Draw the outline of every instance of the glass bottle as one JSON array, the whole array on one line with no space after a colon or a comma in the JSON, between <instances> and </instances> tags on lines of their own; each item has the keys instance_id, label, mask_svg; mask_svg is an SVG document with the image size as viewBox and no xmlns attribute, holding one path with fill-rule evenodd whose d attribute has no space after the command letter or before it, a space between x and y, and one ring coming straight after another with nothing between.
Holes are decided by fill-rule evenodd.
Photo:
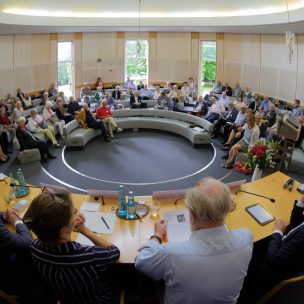
<instances>
[{"instance_id":1,"label":"glass bottle","mask_svg":"<svg viewBox=\"0 0 304 304\"><path fill-rule=\"evenodd\" d=\"M121 185L119 187L119 204L118 213L119 217L126 218L127 212L126 200L125 196L124 187L125 186Z\"/></svg>"},{"instance_id":2,"label":"glass bottle","mask_svg":"<svg viewBox=\"0 0 304 304\"><path fill-rule=\"evenodd\" d=\"M135 204L133 191L129 191L128 200L127 210L128 216L129 219L133 219L137 217L136 215Z\"/></svg>"}]
</instances>

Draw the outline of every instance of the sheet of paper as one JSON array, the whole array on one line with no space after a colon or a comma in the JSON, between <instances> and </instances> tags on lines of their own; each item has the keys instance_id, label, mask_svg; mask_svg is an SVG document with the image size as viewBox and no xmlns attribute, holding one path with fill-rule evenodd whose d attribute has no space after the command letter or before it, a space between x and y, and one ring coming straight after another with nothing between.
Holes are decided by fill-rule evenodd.
<instances>
[{"instance_id":1,"label":"sheet of paper","mask_svg":"<svg viewBox=\"0 0 304 304\"><path fill-rule=\"evenodd\" d=\"M0 180L2 180L6 178L7 176L2 173L0 173Z\"/></svg>"},{"instance_id":2,"label":"sheet of paper","mask_svg":"<svg viewBox=\"0 0 304 304\"><path fill-rule=\"evenodd\" d=\"M164 216L165 221L167 225L167 238L169 242L173 242L175 241L182 242L187 240L190 238L191 232L190 218L189 211L188 209L183 209L165 213Z\"/></svg>"},{"instance_id":3,"label":"sheet of paper","mask_svg":"<svg viewBox=\"0 0 304 304\"><path fill-rule=\"evenodd\" d=\"M107 213L84 211L83 212L83 213L85 217L85 223L88 228L94 232L104 234L112 234L116 221L116 216L115 214ZM103 221L101 217L103 217L109 227L109 229Z\"/></svg>"},{"instance_id":4,"label":"sheet of paper","mask_svg":"<svg viewBox=\"0 0 304 304\"><path fill-rule=\"evenodd\" d=\"M92 246L94 246L94 243L86 237L80 233L79 233L77 238L76 241L77 242L83 245Z\"/></svg>"},{"instance_id":5,"label":"sheet of paper","mask_svg":"<svg viewBox=\"0 0 304 304\"><path fill-rule=\"evenodd\" d=\"M100 203L87 202L83 202L80 208L81 211L90 211L94 212L98 211L100 207Z\"/></svg>"}]
</instances>

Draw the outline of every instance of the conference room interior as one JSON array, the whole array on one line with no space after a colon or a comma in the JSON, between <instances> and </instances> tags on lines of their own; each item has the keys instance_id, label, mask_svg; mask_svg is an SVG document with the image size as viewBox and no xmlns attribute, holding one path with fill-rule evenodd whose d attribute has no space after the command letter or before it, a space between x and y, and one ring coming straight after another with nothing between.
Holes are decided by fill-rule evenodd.
<instances>
[{"instance_id":1,"label":"conference room interior","mask_svg":"<svg viewBox=\"0 0 304 304\"><path fill-rule=\"evenodd\" d=\"M276 105L277 113L284 113L292 110L296 99L300 100L300 108L304 106L304 3L295 0L262 2L257 0L247 3L232 1L229 5L223 0L204 3L197 1L161 1L133 0L126 5L125 0L103 1L100 7L93 1L73 1L73 7L67 2L29 0L26 6L22 1L13 0L0 2L0 99L5 100L8 94L15 97L19 88L30 95L33 101L39 98L54 85L68 97L80 98L82 89L87 82L92 91L91 102L97 89L96 82L99 76L105 91L113 92L118 84L123 92L128 91L125 84L128 76L138 85L141 79L154 92L157 85L164 88L168 82L181 86L192 77L195 84L195 90L185 106L191 109L199 96L204 97L218 81L233 88L238 83L243 91L247 86L254 96L268 96ZM184 209L185 192L203 178L210 176L229 185L236 183L231 189L236 208L229 215L226 223L229 229L247 228L253 233L254 247L251 268L259 264L266 250L273 230L273 221L263 226L252 219L246 210L248 206L259 203L275 218L283 218L288 223L294 200L302 195L297 190L298 185L304 183L303 170L295 165L289 168L287 164L263 170L261 178L256 181L252 180L253 172L245 174L234 168L228 170L224 167L223 132L205 144L197 145L186 137L160 128L125 127L120 134L115 132L110 143L105 142L100 134L76 149L66 144L67 139L56 135L60 148L54 147L49 140L46 144L50 151L56 158L43 163L38 160L22 163L18 159L20 152L10 140L8 160L0 163L0 172L6 176L0 181L1 197L0 212L12 207L6 202L11 189L10 173L17 177L17 170L21 168L27 184L34 186L25 197L14 199L14 203L22 199L32 201L41 191L44 185L69 191L77 208L84 202L100 202L99 212L117 214L119 185L124 185L126 195L133 190L136 201L143 200L151 210L157 204L158 220L167 212ZM113 233L104 237L119 247L121 254L120 260L112 266L111 280L118 285L122 303L163 303L164 284L150 279L135 269L134 262L138 249L145 244L153 233L153 227L156 220L149 213L134 221L127 221L117 218ZM0 303L19 303L16 298L3 294L0 286ZM128 96L123 102L125 110L112 110L114 120L125 122L123 116L115 116L115 111L125 111L130 107ZM295 179L295 185L290 191L282 186L290 178ZM263 195L263 198L239 192L235 194L240 189ZM251 303L245 292L241 296L239 303ZM209 79L206 75L206 65L211 64L213 73ZM295 288L292 297L302 297L302 292ZM206 51L211 46L214 55L211 59ZM62 67L69 69L63 82ZM270 303L281 303L280 295ZM154 103L151 108L137 111L153 111ZM140 66L144 61L145 68L143 73ZM191 116L190 111L178 111ZM77 240L78 234L73 233L73 239ZM97 190L92 196L89 189ZM137 119L141 120L145 115L139 115ZM13 225L8 225L10 230L14 231ZM18 214L23 214L26 209L22 209ZM236 101L236 95L229 98Z\"/></svg>"}]
</instances>

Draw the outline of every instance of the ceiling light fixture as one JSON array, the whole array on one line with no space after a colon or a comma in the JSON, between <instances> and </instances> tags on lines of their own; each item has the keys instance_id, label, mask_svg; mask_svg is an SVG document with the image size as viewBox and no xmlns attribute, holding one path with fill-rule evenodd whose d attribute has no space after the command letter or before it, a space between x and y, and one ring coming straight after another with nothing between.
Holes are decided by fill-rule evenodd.
<instances>
[{"instance_id":1,"label":"ceiling light fixture","mask_svg":"<svg viewBox=\"0 0 304 304\"><path fill-rule=\"evenodd\" d=\"M290 31L286 31L285 34L286 40L286 44L288 48L288 61L291 65L293 53L294 48L295 36L295 34L294 33ZM290 14L289 9L288 0L286 0L287 17L288 21L288 28L290 24Z\"/></svg>"}]
</instances>

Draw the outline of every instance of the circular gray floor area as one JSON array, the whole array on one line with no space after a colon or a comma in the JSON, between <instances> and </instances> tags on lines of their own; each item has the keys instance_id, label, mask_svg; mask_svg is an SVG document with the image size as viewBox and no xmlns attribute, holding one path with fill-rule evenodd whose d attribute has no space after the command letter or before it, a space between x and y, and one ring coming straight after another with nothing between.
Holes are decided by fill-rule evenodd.
<instances>
[{"instance_id":1,"label":"circular gray floor area","mask_svg":"<svg viewBox=\"0 0 304 304\"><path fill-rule=\"evenodd\" d=\"M64 157L66 163L70 169L75 169L74 173L78 173L93 179L109 182L127 184L145 184L164 183L196 174L209 164L213 160L214 152L211 146L207 146L199 148L194 148L188 140L170 133L162 133L149 131L147 132L125 132L121 134L117 134L111 143L104 142L102 138L98 137L89 142L83 151L71 150L66 152Z\"/></svg>"}]
</instances>

